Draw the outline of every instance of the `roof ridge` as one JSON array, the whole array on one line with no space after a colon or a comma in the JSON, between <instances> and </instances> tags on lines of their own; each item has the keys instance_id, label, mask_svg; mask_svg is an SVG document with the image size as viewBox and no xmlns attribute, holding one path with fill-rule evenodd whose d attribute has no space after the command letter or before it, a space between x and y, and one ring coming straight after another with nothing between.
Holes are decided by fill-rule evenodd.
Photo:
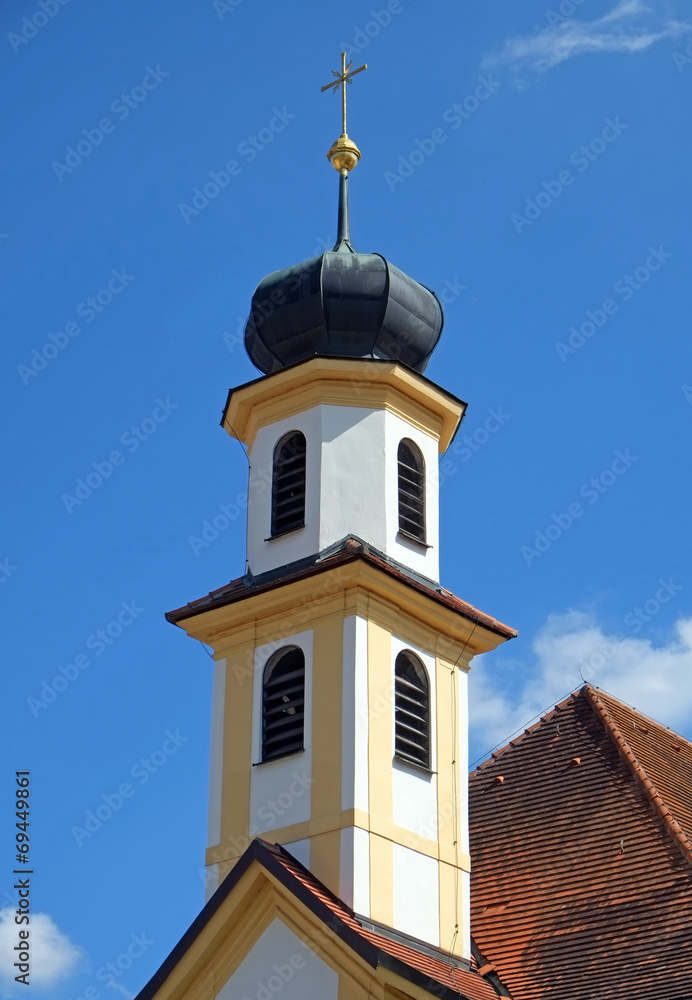
<instances>
[{"instance_id":1,"label":"roof ridge","mask_svg":"<svg viewBox=\"0 0 692 1000\"><path fill-rule=\"evenodd\" d=\"M559 702L542 712L538 718L534 717L535 721L531 720L529 724L522 730L516 730L503 746L497 746L491 750L488 757L476 766L469 773L469 779L493 762L500 756L516 746L535 730L550 720L556 713L561 711L571 700L575 700L582 689L575 689Z\"/></svg>"},{"instance_id":2,"label":"roof ridge","mask_svg":"<svg viewBox=\"0 0 692 1000\"><path fill-rule=\"evenodd\" d=\"M692 842L677 821L640 761L595 688L586 683L583 689L595 713L599 717L620 755L639 784L655 810L669 835L688 863L692 868Z\"/></svg>"},{"instance_id":3,"label":"roof ridge","mask_svg":"<svg viewBox=\"0 0 692 1000\"><path fill-rule=\"evenodd\" d=\"M584 687L592 687L602 695L634 713L673 736L678 740L686 743L692 748L692 741L681 734L676 730L650 715L648 715L629 703L609 692L587 683Z\"/></svg>"}]
</instances>

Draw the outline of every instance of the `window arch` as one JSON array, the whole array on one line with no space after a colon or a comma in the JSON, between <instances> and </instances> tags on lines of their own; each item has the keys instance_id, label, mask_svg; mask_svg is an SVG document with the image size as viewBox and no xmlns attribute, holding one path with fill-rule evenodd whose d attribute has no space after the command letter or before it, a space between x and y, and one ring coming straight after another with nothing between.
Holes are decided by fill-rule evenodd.
<instances>
[{"instance_id":1,"label":"window arch","mask_svg":"<svg viewBox=\"0 0 692 1000\"><path fill-rule=\"evenodd\" d=\"M423 664L415 654L408 650L404 650L397 655L395 663L395 755L399 758L427 769L431 767L430 752L430 698L428 674Z\"/></svg>"},{"instance_id":2,"label":"window arch","mask_svg":"<svg viewBox=\"0 0 692 1000\"><path fill-rule=\"evenodd\" d=\"M420 448L410 439L403 439L398 445L398 496L399 528L401 532L422 542L426 542L425 511L425 462Z\"/></svg>"},{"instance_id":3,"label":"window arch","mask_svg":"<svg viewBox=\"0 0 692 1000\"><path fill-rule=\"evenodd\" d=\"M269 660L264 668L262 694L262 761L270 761L304 749L305 658L300 647L290 646L277 651Z\"/></svg>"},{"instance_id":4,"label":"window arch","mask_svg":"<svg viewBox=\"0 0 692 1000\"><path fill-rule=\"evenodd\" d=\"M273 461L271 512L271 537L276 536L303 526L305 522L306 466L306 439L300 431L292 431L281 438L275 447Z\"/></svg>"}]
</instances>

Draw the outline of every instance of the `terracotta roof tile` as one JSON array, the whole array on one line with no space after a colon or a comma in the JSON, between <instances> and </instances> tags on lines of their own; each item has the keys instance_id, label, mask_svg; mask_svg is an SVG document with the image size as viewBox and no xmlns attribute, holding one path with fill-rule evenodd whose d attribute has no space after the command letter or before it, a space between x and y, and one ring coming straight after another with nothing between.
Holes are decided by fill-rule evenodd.
<instances>
[{"instance_id":1,"label":"terracotta roof tile","mask_svg":"<svg viewBox=\"0 0 692 1000\"><path fill-rule=\"evenodd\" d=\"M692 800L692 744L608 695L586 686L471 774L470 785L472 877L472 931L477 944L515 1000L679 1000L692 997L692 871L686 859Z\"/></svg>"},{"instance_id":2,"label":"terracotta roof tile","mask_svg":"<svg viewBox=\"0 0 692 1000\"><path fill-rule=\"evenodd\" d=\"M200 598L166 614L167 621L175 624L218 607L222 607L293 581L309 577L341 565L361 559L427 596L508 639L516 637L516 630L504 624L431 581L418 576L354 536L349 536L336 545L334 552L284 567L279 573L273 571L256 578L246 576L238 578Z\"/></svg>"},{"instance_id":3,"label":"terracotta roof tile","mask_svg":"<svg viewBox=\"0 0 692 1000\"><path fill-rule=\"evenodd\" d=\"M317 899L327 906L332 913L352 931L377 949L420 973L429 980L428 989L435 993L435 983L455 991L467 1000L498 1000L498 995L491 985L475 969L468 971L451 963L367 929L360 924L351 910L325 887L306 869L282 848L264 844L267 849L272 852L284 868L295 878Z\"/></svg>"}]
</instances>

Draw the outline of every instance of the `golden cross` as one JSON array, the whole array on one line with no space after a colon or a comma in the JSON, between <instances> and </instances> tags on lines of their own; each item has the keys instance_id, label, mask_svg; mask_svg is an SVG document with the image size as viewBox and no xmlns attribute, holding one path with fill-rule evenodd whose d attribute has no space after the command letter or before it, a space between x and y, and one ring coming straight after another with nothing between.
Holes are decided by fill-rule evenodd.
<instances>
[{"instance_id":1,"label":"golden cross","mask_svg":"<svg viewBox=\"0 0 692 1000\"><path fill-rule=\"evenodd\" d=\"M331 88L334 94L340 85L342 89L342 129L343 135L346 135L346 84L351 84L353 76L362 71L367 69L367 64L362 65L359 69L351 70L352 65L352 61L346 62L346 53L341 53L341 74L337 71L331 71L333 75L336 79L321 88L321 93Z\"/></svg>"}]
</instances>

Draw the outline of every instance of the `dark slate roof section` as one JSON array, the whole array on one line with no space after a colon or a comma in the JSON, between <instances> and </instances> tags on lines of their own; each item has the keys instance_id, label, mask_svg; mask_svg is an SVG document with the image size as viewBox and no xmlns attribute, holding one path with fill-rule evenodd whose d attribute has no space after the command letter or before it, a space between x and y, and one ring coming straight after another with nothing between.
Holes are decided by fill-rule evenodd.
<instances>
[{"instance_id":1,"label":"dark slate roof section","mask_svg":"<svg viewBox=\"0 0 692 1000\"><path fill-rule=\"evenodd\" d=\"M516 637L517 631L477 609L434 582L393 560L355 536L350 535L321 553L254 577L250 573L236 579L206 596L166 614L167 621L175 624L205 612L232 604L252 596L360 559L381 570L463 616L508 639Z\"/></svg>"},{"instance_id":2,"label":"dark slate roof section","mask_svg":"<svg viewBox=\"0 0 692 1000\"><path fill-rule=\"evenodd\" d=\"M472 934L486 962L491 963L514 1000L688 1000L692 997L692 879L688 832L692 801L692 744L609 695L585 685L477 769L470 777L470 799Z\"/></svg>"},{"instance_id":3,"label":"dark slate roof section","mask_svg":"<svg viewBox=\"0 0 692 1000\"><path fill-rule=\"evenodd\" d=\"M444 321L442 306L434 293L391 264L380 254L359 254L343 243L339 248L267 276L259 284L252 297L251 312L245 328L245 346L251 360L259 370L268 374L317 355L402 361L417 371L423 372L440 337Z\"/></svg>"},{"instance_id":4,"label":"dark slate roof section","mask_svg":"<svg viewBox=\"0 0 692 1000\"><path fill-rule=\"evenodd\" d=\"M363 928L353 912L282 847L255 839L155 974L138 995L136 1000L152 1000L161 986L254 861L258 862L307 907L337 936L373 968L384 966L414 984L445 1000L497 1000L498 994L479 973L462 968L442 955L436 958L418 950L414 939L408 944L397 942Z\"/></svg>"}]
</instances>

